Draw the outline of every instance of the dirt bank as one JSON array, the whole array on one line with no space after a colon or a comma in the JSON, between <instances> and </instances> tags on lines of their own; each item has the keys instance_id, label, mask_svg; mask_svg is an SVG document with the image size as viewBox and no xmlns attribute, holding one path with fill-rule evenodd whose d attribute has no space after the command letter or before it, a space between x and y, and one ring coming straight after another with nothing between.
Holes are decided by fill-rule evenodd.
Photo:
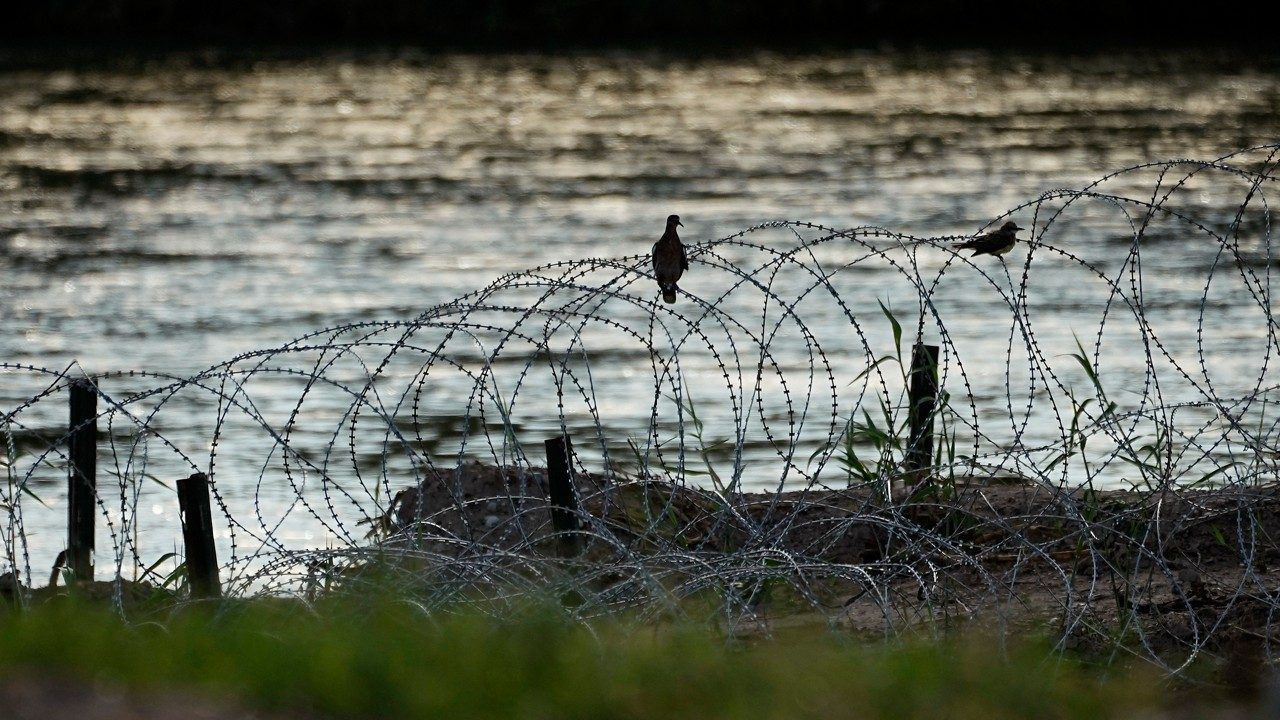
<instances>
[{"instance_id":1,"label":"dirt bank","mask_svg":"<svg viewBox=\"0 0 1280 720\"><path fill-rule=\"evenodd\" d=\"M376 529L382 547L407 548L445 558L505 557L556 562L570 569L587 603L640 604L664 591L683 601L713 595L739 610L727 621L740 630L768 633L788 625L819 622L867 635L944 631L977 623L1062 635L1063 643L1094 650L1120 645L1175 659L1193 653L1241 647L1264 653L1277 635L1272 618L1280 608L1280 490L1275 485L1188 490L1106 491L1042 485L1009 478L970 478L890 503L866 486L727 496L664 481L611 482L592 474L576 475L579 531L568 544L554 527L544 471L471 464L439 473L416 488L403 489Z\"/></svg>"}]
</instances>

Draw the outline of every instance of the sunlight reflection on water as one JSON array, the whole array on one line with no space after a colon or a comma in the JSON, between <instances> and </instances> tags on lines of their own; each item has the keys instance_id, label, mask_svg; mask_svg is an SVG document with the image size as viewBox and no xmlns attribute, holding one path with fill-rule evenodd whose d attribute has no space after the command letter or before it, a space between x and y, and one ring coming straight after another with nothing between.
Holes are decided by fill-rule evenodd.
<instances>
[{"instance_id":1,"label":"sunlight reflection on water","mask_svg":"<svg viewBox=\"0 0 1280 720\"><path fill-rule=\"evenodd\" d=\"M1003 211L1053 188L1074 187L1128 164L1178 157L1208 158L1280 138L1280 76L1204 56L1137 56L1105 59L939 54L855 53L804 57L764 55L698 61L645 55L352 58L208 68L174 59L131 70L0 70L0 360L58 368L76 359L90 372L144 368L183 375L255 348L279 345L314 329L353 322L413 318L425 308L482 287L498 275L557 260L646 253L669 212L682 214L687 243L721 237L764 220L789 217L840 226L877 225L916 236L972 233ZM1170 237L1169 249L1143 255L1152 315L1181 361L1193 367L1196 315L1211 259ZM1029 302L1052 353L1071 353L1072 332L1087 338L1099 325L1097 294L1077 275L1053 272L1046 256ZM1256 379L1267 336L1237 286L1211 292L1227 333L1208 347L1226 381ZM969 358L1005 358L1010 319L984 316L990 302L957 276L949 318L968 344ZM1055 239L1102 268L1120 266L1131 230L1114 214L1098 211L1064 220ZM849 303L879 323L878 299L910 309L915 298L874 263L851 269ZM972 367L979 412L1008 421L1005 367ZM192 405L187 419L172 405L162 422L197 453L210 408ZM1181 198L1228 223L1242 194L1207 187ZM862 368L861 349L835 345L843 318L819 315L808 319L827 328L825 350L838 367ZM602 407L620 435L643 431L646 408L612 396ZM287 413L296 397L295 385L257 395L268 414ZM428 439L451 453L458 431L446 413ZM647 382L647 361L618 359L620 381ZM33 390L0 381L0 407L12 407ZM1110 190L1149 196L1151 177ZM1110 380L1123 385L1131 368L1119 363ZM56 544L58 512L44 532Z\"/></svg>"}]
</instances>

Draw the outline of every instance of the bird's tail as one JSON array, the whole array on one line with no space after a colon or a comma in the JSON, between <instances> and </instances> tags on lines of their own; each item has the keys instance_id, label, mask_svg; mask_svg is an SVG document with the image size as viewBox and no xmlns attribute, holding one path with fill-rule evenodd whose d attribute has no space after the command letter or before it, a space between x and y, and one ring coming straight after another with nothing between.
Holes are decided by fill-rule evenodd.
<instances>
[{"instance_id":1,"label":"bird's tail","mask_svg":"<svg viewBox=\"0 0 1280 720\"><path fill-rule=\"evenodd\" d=\"M60 571L63 567L66 567L67 553L64 548L57 556L52 566L49 582L49 587L52 588L56 587Z\"/></svg>"},{"instance_id":2,"label":"bird's tail","mask_svg":"<svg viewBox=\"0 0 1280 720\"><path fill-rule=\"evenodd\" d=\"M672 304L676 301L677 284L671 283L673 284L661 286L662 296L665 303Z\"/></svg>"}]
</instances>

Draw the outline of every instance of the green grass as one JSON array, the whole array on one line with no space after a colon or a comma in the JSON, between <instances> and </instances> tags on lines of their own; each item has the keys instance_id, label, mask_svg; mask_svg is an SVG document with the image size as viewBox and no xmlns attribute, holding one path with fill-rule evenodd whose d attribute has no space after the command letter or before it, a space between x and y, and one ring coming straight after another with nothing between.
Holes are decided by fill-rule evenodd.
<instances>
[{"instance_id":1,"label":"green grass","mask_svg":"<svg viewBox=\"0 0 1280 720\"><path fill-rule=\"evenodd\" d=\"M1129 717L1153 704L1160 689L1151 672L1091 668L1050 654L1034 644L1007 651L977 638L951 643L853 643L814 633L743 644L728 644L704 630L664 628L638 631L607 623L590 632L531 609L523 619L500 622L464 615L432 615L390 601L358 605L338 603L311 609L286 601L249 601L214 614L189 611L158 622L128 624L101 610L68 604L40 607L25 613L0 611L0 672L42 670L145 690L193 686L216 695L231 695L252 706L310 711L344 717L451 718L1049 718Z\"/></svg>"}]
</instances>

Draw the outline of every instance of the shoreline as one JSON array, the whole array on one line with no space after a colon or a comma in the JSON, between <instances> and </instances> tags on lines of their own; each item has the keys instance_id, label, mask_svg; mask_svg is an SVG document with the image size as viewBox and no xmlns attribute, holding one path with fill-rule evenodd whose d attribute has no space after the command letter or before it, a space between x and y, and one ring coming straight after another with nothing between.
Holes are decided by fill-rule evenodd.
<instances>
[{"instance_id":1,"label":"shoreline","mask_svg":"<svg viewBox=\"0 0 1280 720\"><path fill-rule=\"evenodd\" d=\"M426 575L487 556L554 575L553 588L579 587L585 603L648 605L667 592L678 602L716 589L752 634L792 625L826 625L867 637L1000 621L1063 634L1063 641L1086 648L1108 640L1102 629L1136 623L1144 629L1146 648L1170 655L1190 646L1229 650L1277 641L1280 634L1269 622L1270 599L1247 588L1280 587L1280 486L1104 491L976 481L957 485L952 493L893 503L879 502L868 488L742 494L727 500L707 491L655 481L610 485L595 475L578 475L582 550L567 557L560 551L540 468L523 472L470 463L428 485L400 491L384 519L386 535L378 547L405 552L405 562L394 570L406 579L425 569ZM419 497L433 510L418 510ZM360 575L358 560L349 569Z\"/></svg>"}]
</instances>

